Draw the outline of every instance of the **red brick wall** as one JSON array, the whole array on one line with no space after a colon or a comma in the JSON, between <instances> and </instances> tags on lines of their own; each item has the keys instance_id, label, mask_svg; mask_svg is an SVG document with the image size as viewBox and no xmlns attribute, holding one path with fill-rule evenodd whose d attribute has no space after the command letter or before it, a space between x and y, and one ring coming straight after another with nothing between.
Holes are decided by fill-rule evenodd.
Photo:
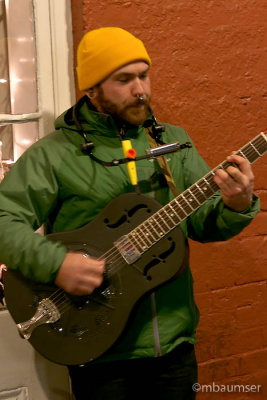
<instances>
[{"instance_id":1,"label":"red brick wall","mask_svg":"<svg viewBox=\"0 0 267 400\"><path fill-rule=\"evenodd\" d=\"M205 160L213 168L233 150L237 150L267 126L267 89L266 85L267 59L267 38L266 34L267 4L265 0L229 0L219 1L189 0L185 1L169 0L164 2L159 0L109 0L73 0L72 4L73 10L73 26L75 51L82 34L89 30L103 26L117 26L127 29L144 41L153 62L152 72L153 108L158 119L181 126L187 130ZM254 396L258 399L267 399L267 293L266 289L267 275L267 243L266 232L267 212L266 156L254 165L256 193L261 197L261 212L250 226L237 237L225 243L205 244L191 243L191 264L194 276L196 298L201 314L198 336L197 354L199 363L199 383L204 384L263 384L260 394L227 393L227 399L246 399ZM213 399L214 393L199 393L199 399ZM216 393L216 399L225 398L225 393Z\"/></svg>"}]
</instances>

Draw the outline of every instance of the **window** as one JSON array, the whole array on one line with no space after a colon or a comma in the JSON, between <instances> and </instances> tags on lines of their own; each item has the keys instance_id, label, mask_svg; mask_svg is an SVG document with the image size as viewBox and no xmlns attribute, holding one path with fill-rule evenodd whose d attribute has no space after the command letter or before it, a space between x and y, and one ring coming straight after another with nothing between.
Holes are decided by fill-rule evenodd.
<instances>
[{"instance_id":1,"label":"window","mask_svg":"<svg viewBox=\"0 0 267 400\"><path fill-rule=\"evenodd\" d=\"M41 137L52 131L55 117L69 107L74 101L74 82L73 75L71 7L70 1L62 0L0 0L0 52L1 56L0 73L0 129L1 153L5 164L15 162L24 150Z\"/></svg>"},{"instance_id":2,"label":"window","mask_svg":"<svg viewBox=\"0 0 267 400\"><path fill-rule=\"evenodd\" d=\"M75 100L73 74L71 4L69 0L0 0L0 137L0 182L3 175L29 146L40 138L54 129L54 121L57 116L72 105ZM0 275L0 305L2 289ZM0 274L3 270L3 265Z\"/></svg>"}]
</instances>

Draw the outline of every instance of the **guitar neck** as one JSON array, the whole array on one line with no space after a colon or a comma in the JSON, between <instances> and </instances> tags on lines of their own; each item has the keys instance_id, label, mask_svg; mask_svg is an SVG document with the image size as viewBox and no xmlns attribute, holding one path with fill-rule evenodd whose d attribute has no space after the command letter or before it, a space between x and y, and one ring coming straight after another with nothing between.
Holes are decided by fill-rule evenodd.
<instances>
[{"instance_id":1,"label":"guitar neck","mask_svg":"<svg viewBox=\"0 0 267 400\"><path fill-rule=\"evenodd\" d=\"M127 235L127 239L134 245L140 254L142 254L163 237L167 234L195 211L220 189L214 181L214 176L217 169L225 169L232 164L227 161L224 161L174 199L138 226ZM263 131L251 141L235 153L245 158L252 164L267 151L267 139L266 135Z\"/></svg>"}]
</instances>

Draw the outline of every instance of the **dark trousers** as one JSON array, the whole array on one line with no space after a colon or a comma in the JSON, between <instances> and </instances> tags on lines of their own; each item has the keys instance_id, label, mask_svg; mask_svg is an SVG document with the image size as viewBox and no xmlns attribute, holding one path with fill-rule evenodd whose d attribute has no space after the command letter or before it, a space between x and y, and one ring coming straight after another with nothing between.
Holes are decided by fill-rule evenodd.
<instances>
[{"instance_id":1,"label":"dark trousers","mask_svg":"<svg viewBox=\"0 0 267 400\"><path fill-rule=\"evenodd\" d=\"M187 343L183 343L170 353L162 357L142 359L137 359L95 364L88 364L82 367L73 366L69 368L73 391L76 400L134 400L138 399L167 400L191 400L195 399L195 394L192 389L192 385L197 382L197 364L195 355L194 346Z\"/></svg>"}]
</instances>

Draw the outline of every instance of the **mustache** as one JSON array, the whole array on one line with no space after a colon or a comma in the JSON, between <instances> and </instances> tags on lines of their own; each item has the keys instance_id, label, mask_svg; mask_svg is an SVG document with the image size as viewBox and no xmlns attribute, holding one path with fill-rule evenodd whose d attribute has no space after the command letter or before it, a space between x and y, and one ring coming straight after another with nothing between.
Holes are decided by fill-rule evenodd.
<instances>
[{"instance_id":1,"label":"mustache","mask_svg":"<svg viewBox=\"0 0 267 400\"><path fill-rule=\"evenodd\" d=\"M145 106L149 107L150 99L148 98L138 98L133 102L128 104L125 108L129 108L141 105L145 105Z\"/></svg>"}]
</instances>

